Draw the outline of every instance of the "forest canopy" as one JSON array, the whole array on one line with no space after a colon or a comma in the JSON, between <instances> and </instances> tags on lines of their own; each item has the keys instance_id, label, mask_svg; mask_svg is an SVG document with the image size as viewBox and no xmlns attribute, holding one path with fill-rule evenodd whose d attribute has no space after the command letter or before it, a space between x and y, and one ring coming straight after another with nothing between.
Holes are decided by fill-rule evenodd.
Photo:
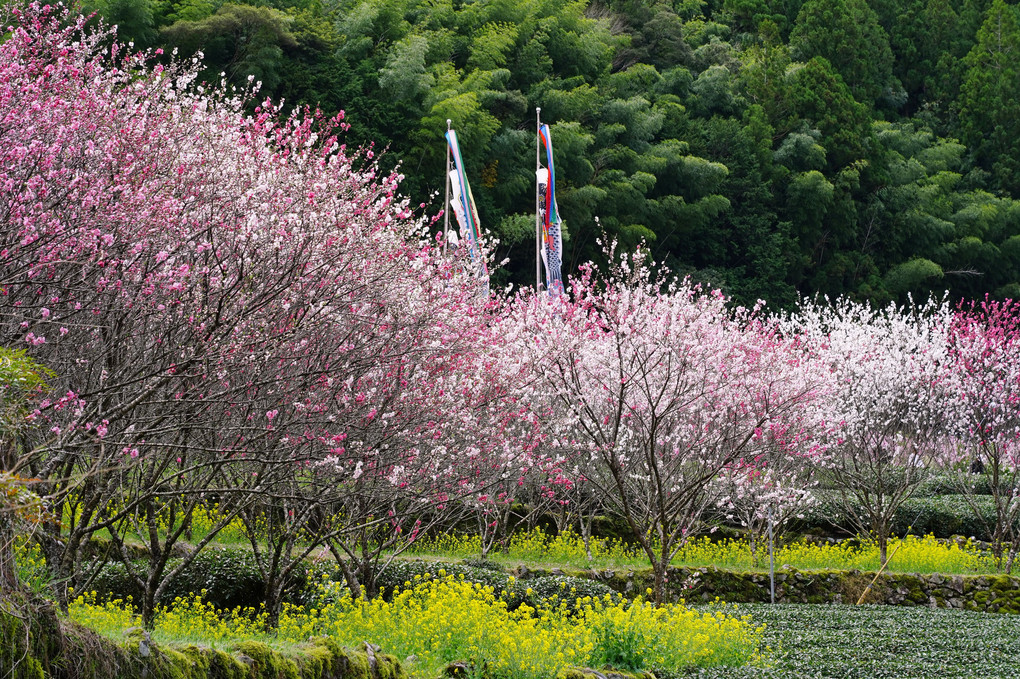
<instances>
[{"instance_id":1,"label":"forest canopy","mask_svg":"<svg viewBox=\"0 0 1020 679\"><path fill-rule=\"evenodd\" d=\"M1002 0L490 0L471 2L445 0L88 0L85 8L117 25L121 39L185 56L202 51L209 82L261 80L263 95L347 115L350 145L376 145L385 165L402 167L402 192L436 213L442 206L446 119L457 129L483 225L498 242L496 283L533 283L535 110L539 107L555 138L559 205L564 222L564 273L600 256L603 235L630 249L645 241L656 259L747 304L761 298L785 308L800 295L827 294L881 303L948 291L953 298L1020 297L1020 18L1017 6Z\"/></svg>"}]
</instances>

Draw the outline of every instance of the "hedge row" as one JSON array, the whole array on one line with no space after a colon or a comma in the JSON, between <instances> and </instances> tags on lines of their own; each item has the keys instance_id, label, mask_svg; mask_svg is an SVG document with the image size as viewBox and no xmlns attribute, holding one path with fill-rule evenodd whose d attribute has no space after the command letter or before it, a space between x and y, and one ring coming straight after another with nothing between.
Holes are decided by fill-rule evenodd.
<instances>
[{"instance_id":1,"label":"hedge row","mask_svg":"<svg viewBox=\"0 0 1020 679\"><path fill-rule=\"evenodd\" d=\"M970 498L976 505L981 519L971 506L966 495L938 495L927 497L914 497L905 501L895 514L891 533L902 536L908 533L918 535L931 534L938 538L947 538L958 535L988 542L991 538L990 528L995 526L995 512L992 498L988 496L974 496ZM798 532L828 534L835 532L851 535L856 533L856 528L849 513L831 492L818 491L819 503L805 511L803 517L790 523L790 529Z\"/></svg>"},{"instance_id":2,"label":"hedge row","mask_svg":"<svg viewBox=\"0 0 1020 679\"><path fill-rule=\"evenodd\" d=\"M560 572L518 573L519 577L510 574L499 568L493 568L487 561L482 568L470 561L460 564L444 564L422 561L407 561L392 564L379 579L379 584L387 589L385 593L391 594L395 588L405 588L419 579L434 579L448 576L485 586L492 587L496 596L505 600L511 611L523 604L538 607L544 599L548 599L556 595L560 596L601 598L616 595L616 591L609 585L586 577L568 576Z\"/></svg>"},{"instance_id":3,"label":"hedge row","mask_svg":"<svg viewBox=\"0 0 1020 679\"><path fill-rule=\"evenodd\" d=\"M255 560L250 551L243 549L224 549L209 547L200 552L165 588L157 603L167 604L175 599L205 590L205 600L221 608L254 607L265 600L264 585ZM128 575L126 567L121 563L109 563L100 570L90 587L102 596L108 595L117 598L125 598L129 596L137 602L141 599L142 592L136 581ZM305 569L298 570L287 587L286 598L294 599L307 585ZM168 571L180 566L181 559L173 559L167 564ZM144 574L146 565L144 561L137 561L134 566Z\"/></svg>"},{"instance_id":4,"label":"hedge row","mask_svg":"<svg viewBox=\"0 0 1020 679\"><path fill-rule=\"evenodd\" d=\"M491 561L469 560L464 563L441 564L422 561L400 561L392 563L378 578L377 584L386 596L422 579L432 579L449 576L490 587L514 609L525 603L535 606L543 599L556 594L568 593L573 597L603 597L614 592L610 586L589 579L555 574L525 580L513 577ZM220 608L256 607L264 601L264 588L252 554L245 550L208 549L200 554L166 587L158 603L168 604L178 597L205 591L205 600ZM303 569L295 573L287 588L285 599L294 603L309 605L317 603L318 593L313 584L323 578L340 583L344 577L338 569L321 565L309 572ZM102 598L131 598L138 602L141 590L121 563L105 565L91 586ZM138 562L137 567L144 570L144 562Z\"/></svg>"}]
</instances>

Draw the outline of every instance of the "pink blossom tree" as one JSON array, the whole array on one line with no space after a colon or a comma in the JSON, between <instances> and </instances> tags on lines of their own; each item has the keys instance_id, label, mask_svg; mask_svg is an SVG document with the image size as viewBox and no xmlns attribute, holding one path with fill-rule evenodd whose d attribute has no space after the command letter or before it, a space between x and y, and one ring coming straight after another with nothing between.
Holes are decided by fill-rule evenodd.
<instances>
[{"instance_id":1,"label":"pink blossom tree","mask_svg":"<svg viewBox=\"0 0 1020 679\"><path fill-rule=\"evenodd\" d=\"M951 408L958 447L949 445L947 449L960 468L961 485L979 521L984 521L977 505L973 486L975 479L983 478L987 481L995 511L994 524L984 526L992 538L993 551L1000 567L1007 573L1011 572L1020 548L1020 304L1016 301L995 301L986 299L964 305L953 318L950 342L950 377Z\"/></svg>"},{"instance_id":2,"label":"pink blossom tree","mask_svg":"<svg viewBox=\"0 0 1020 679\"><path fill-rule=\"evenodd\" d=\"M0 234L0 331L8 344L19 344L57 371L59 397L40 402L34 415L45 431L14 466L39 476L56 513L72 517L67 528L52 523L42 542L57 581L79 585L88 572L85 545L102 529L113 532L113 554L129 565L128 534L142 537L149 565L129 569L143 590L143 617L147 623L166 585L231 518L259 512L255 502L266 495L295 520L256 541L276 555L314 520L322 541L377 528L391 536L412 531L422 515L438 515L449 498L479 490L530 451L534 428L513 387L523 368L495 352L499 339L486 333L488 312L474 282L444 260L397 191L399 174L380 175L368 153L349 152L339 141L346 124L304 110L287 117L267 101L245 116L245 95L195 83L198 63L163 66L147 55L126 54L105 32L89 33L82 20L30 6L0 48L3 218ZM188 537L192 511L215 498L220 503L221 521L193 544L178 568L167 568L177 543ZM288 558L262 560L266 581L278 585L295 563Z\"/></svg>"},{"instance_id":3,"label":"pink blossom tree","mask_svg":"<svg viewBox=\"0 0 1020 679\"><path fill-rule=\"evenodd\" d=\"M640 253L615 265L602 282L590 272L571 283L571 301L552 305L524 299L519 312L534 331L530 340L547 392L559 415L547 424L551 436L562 442L563 449L577 452L568 462L629 525L631 538L642 548L653 568L655 601L665 601L668 564L688 538L702 529L701 518L715 500L713 480L734 463L751 464L766 448L777 446L793 454L811 454L810 430L801 420L815 388L789 348L755 311L731 311L721 293L705 292L688 282L653 276Z\"/></svg>"},{"instance_id":4,"label":"pink blossom tree","mask_svg":"<svg viewBox=\"0 0 1020 679\"><path fill-rule=\"evenodd\" d=\"M806 360L817 362L828 374L826 397L815 401L819 419L829 423L828 451L823 461L824 472L839 494L842 505L862 532L877 541L883 565L887 559L887 547L893 516L929 473L930 467L940 461L940 442L948 435L947 392L944 370L949 358L948 329L951 316L945 303L930 302L922 306L874 308L843 299L831 304L827 300L803 303L788 325L790 336L798 338Z\"/></svg>"},{"instance_id":5,"label":"pink blossom tree","mask_svg":"<svg viewBox=\"0 0 1020 679\"><path fill-rule=\"evenodd\" d=\"M336 515L360 518L353 529L339 533L329 542L354 596L363 588L373 594L377 577L398 553L434 527L455 523L459 517L468 518L473 508L488 501L505 482L525 477L534 464L532 453L539 440L537 422L527 398L527 383L532 379L527 363L510 353L496 329L499 320L483 299L451 296L448 284L428 292L401 297L421 306L430 322L420 324L386 344L401 348L393 363L381 365L341 399L357 403L359 394L371 393L372 411L349 426L345 440L322 463L345 470Z\"/></svg>"}]
</instances>

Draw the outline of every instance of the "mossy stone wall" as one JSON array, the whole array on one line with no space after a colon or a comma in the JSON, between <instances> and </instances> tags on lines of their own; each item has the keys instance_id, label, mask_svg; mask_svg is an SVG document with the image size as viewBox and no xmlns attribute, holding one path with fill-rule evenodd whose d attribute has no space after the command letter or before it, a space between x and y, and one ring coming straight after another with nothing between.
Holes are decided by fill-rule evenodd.
<instances>
[{"instance_id":1,"label":"mossy stone wall","mask_svg":"<svg viewBox=\"0 0 1020 679\"><path fill-rule=\"evenodd\" d=\"M406 679L406 675L398 660L367 644L361 649L348 649L329 639L316 639L284 653L258 641L243 641L222 649L193 645L177 648L163 648L150 642L142 629L131 630L122 643L114 643L74 624L58 620L52 610L40 610L30 607L0 606L0 677L11 679Z\"/></svg>"},{"instance_id":2,"label":"mossy stone wall","mask_svg":"<svg viewBox=\"0 0 1020 679\"><path fill-rule=\"evenodd\" d=\"M987 612L1020 613L1020 578L1006 575L957 575L882 573L868 590L875 573L837 570L801 571L785 566L775 572L776 603L855 604L866 591L864 602L894 605L952 608ZM710 567L670 569L668 587L671 599L697 603L718 599L732 603L761 603L770 601L768 573L739 573ZM588 576L604 582L625 595L632 596L645 592L652 582L651 569L628 571L589 571Z\"/></svg>"}]
</instances>

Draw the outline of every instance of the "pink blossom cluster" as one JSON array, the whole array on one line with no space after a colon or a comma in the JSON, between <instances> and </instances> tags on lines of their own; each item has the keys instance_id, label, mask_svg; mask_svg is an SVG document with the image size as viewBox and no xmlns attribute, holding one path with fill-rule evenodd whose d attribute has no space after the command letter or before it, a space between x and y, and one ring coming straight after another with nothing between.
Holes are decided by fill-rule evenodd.
<instances>
[{"instance_id":1,"label":"pink blossom cluster","mask_svg":"<svg viewBox=\"0 0 1020 679\"><path fill-rule=\"evenodd\" d=\"M343 144L344 118L301 109L285 116L279 104L265 101L244 112L253 94L197 84L197 63L162 63L155 54L131 53L68 11L35 5L16 10L0 53L0 208L0 324L6 345L22 346L59 376L53 386L74 396L42 404L33 415L49 424L23 463L46 482L50 498L91 508L54 549L73 549L103 524L127 532L130 522L153 521L176 501L192 507L215 488L225 507L232 496L239 514L262 497L328 509L333 535L392 511L390 527L413 532L423 508L449 503L486 487L493 477L528 469L538 430L524 393L514 387L525 375L519 361L504 359L503 344L486 323L489 303L474 280L440 255L423 222L397 192L399 173L381 171L369 151L348 150ZM170 552L166 542L150 545L154 554ZM62 561L73 576L75 555ZM153 533L156 542L180 538Z\"/></svg>"}]
</instances>

